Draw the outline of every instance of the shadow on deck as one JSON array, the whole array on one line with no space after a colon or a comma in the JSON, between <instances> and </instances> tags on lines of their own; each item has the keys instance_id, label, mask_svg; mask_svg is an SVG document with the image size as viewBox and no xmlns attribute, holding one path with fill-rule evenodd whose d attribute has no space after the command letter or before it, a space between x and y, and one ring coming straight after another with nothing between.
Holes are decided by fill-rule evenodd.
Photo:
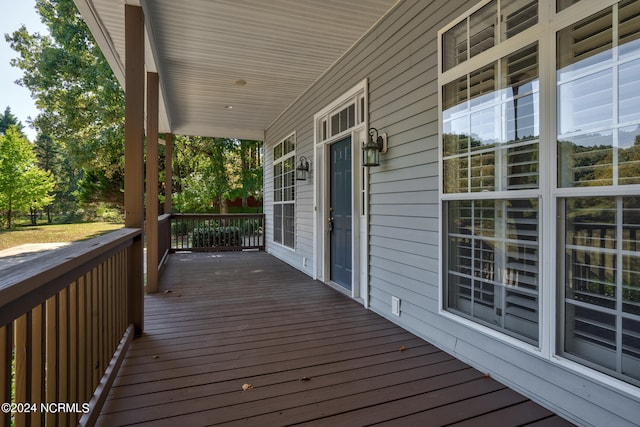
<instances>
[{"instance_id":1,"label":"shadow on deck","mask_svg":"<svg viewBox=\"0 0 640 427\"><path fill-rule=\"evenodd\" d=\"M336 426L371 425L381 423L391 425L531 425L542 426L569 425L566 421L408 332L264 252L174 254L170 257L162 280L160 293L145 298L145 334L133 341L97 424L107 426L134 424L160 426L238 425L265 426L301 424ZM244 384L253 386L243 391Z\"/></svg>"}]
</instances>

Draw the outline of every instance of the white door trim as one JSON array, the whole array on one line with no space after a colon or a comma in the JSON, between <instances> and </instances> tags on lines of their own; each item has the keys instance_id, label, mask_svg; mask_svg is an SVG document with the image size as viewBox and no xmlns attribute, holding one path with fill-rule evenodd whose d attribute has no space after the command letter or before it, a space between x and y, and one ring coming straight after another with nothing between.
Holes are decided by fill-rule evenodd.
<instances>
[{"instance_id":1,"label":"white door trim","mask_svg":"<svg viewBox=\"0 0 640 427\"><path fill-rule=\"evenodd\" d=\"M314 159L316 176L314 182L313 254L314 260L313 277L331 286L329 267L329 231L328 227L329 187L329 145L350 136L352 143L352 286L350 296L360 301L368 308L368 232L367 217L365 211L366 204L363 178L366 180L366 174L362 174L361 149L366 133L368 118L367 80L365 79L337 99L314 116ZM356 102L355 126L331 136L329 130L323 135L322 122L329 124L331 115L352 102ZM336 289L343 290L345 289L337 285ZM361 111L363 106L365 111Z\"/></svg>"}]
</instances>

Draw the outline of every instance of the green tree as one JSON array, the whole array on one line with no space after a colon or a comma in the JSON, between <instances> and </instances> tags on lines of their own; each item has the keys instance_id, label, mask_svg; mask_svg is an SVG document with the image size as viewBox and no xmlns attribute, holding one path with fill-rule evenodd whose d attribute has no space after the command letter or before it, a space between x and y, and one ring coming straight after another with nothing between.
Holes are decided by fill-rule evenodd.
<instances>
[{"instance_id":1,"label":"green tree","mask_svg":"<svg viewBox=\"0 0 640 427\"><path fill-rule=\"evenodd\" d=\"M15 126L18 131L22 133L23 129L23 125L19 122L16 116L12 114L11 110L9 106L7 106L4 113L0 113L0 133L3 135L10 126Z\"/></svg>"},{"instance_id":2,"label":"green tree","mask_svg":"<svg viewBox=\"0 0 640 427\"><path fill-rule=\"evenodd\" d=\"M174 176L174 205L176 210L182 212L209 212L218 210L222 213L227 212L227 201L239 197L245 199L250 196L261 197L262 191L262 160L261 141L244 141L235 139L200 137L191 137L177 136L175 141Z\"/></svg>"},{"instance_id":3,"label":"green tree","mask_svg":"<svg viewBox=\"0 0 640 427\"><path fill-rule=\"evenodd\" d=\"M124 93L72 0L36 0L36 8L43 22L49 29L49 35L28 32L25 26L4 37L19 56L10 62L24 72L18 83L28 88L36 100L36 105L43 112L35 119L41 132L47 135L63 147L74 168L80 171L79 176L87 179L82 181L78 191L83 200L101 200L123 205L123 146L124 124Z\"/></svg>"},{"instance_id":4,"label":"green tree","mask_svg":"<svg viewBox=\"0 0 640 427\"><path fill-rule=\"evenodd\" d=\"M53 198L50 194L55 184L51 174L37 167L35 155L29 142L15 127L9 127L4 135L0 135L0 210L5 218L9 229L12 225L12 218L16 211L26 211L35 212L51 203ZM32 222L34 217L32 213Z\"/></svg>"}]
</instances>

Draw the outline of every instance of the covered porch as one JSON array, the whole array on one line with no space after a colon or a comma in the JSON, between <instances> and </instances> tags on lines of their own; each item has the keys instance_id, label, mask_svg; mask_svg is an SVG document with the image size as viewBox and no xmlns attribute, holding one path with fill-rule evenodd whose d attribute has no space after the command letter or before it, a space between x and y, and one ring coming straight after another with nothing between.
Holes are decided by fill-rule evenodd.
<instances>
[{"instance_id":1,"label":"covered porch","mask_svg":"<svg viewBox=\"0 0 640 427\"><path fill-rule=\"evenodd\" d=\"M160 282L160 292L145 296L145 333L132 342L97 421L100 426L127 425L260 425L288 425L297 424L351 426L384 423L395 425L569 425L564 420L496 381L363 307L359 304L264 252L181 253L170 255Z\"/></svg>"},{"instance_id":2,"label":"covered porch","mask_svg":"<svg viewBox=\"0 0 640 427\"><path fill-rule=\"evenodd\" d=\"M141 237L140 230L126 228L107 235L56 250L37 259L29 270L17 265L5 270L0 283L0 368L0 400L12 406L0 418L0 426L47 425L206 425L255 423L259 425L409 425L570 425L563 419L506 386L375 313L350 298L257 248L226 247L232 251L208 251L183 245L179 235L167 236L168 248L160 257L165 260L157 292L144 295L144 314L136 312L135 296L139 294L138 282L131 277L132 248ZM145 331L135 339L131 318L142 317ZM202 217L178 217L177 221L202 221ZM66 405L63 409L49 406L52 402ZM252 243L246 236L239 241Z\"/></svg>"}]
</instances>

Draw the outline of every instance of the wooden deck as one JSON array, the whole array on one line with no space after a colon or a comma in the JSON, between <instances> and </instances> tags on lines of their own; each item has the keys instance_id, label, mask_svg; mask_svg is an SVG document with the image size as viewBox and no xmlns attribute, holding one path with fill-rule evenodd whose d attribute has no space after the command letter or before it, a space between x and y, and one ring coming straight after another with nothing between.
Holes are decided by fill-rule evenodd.
<instances>
[{"instance_id":1,"label":"wooden deck","mask_svg":"<svg viewBox=\"0 0 640 427\"><path fill-rule=\"evenodd\" d=\"M507 426L511 425L562 426L571 424L524 397L361 306L357 303L263 252L237 252L233 253L201 253L172 255L161 281L161 293L147 296L145 300L145 335L133 342L98 421L99 426L141 425L162 426L237 425L242 426L269 426L303 424L317 426L351 426L379 424L417 426L456 425Z\"/></svg>"}]
</instances>

